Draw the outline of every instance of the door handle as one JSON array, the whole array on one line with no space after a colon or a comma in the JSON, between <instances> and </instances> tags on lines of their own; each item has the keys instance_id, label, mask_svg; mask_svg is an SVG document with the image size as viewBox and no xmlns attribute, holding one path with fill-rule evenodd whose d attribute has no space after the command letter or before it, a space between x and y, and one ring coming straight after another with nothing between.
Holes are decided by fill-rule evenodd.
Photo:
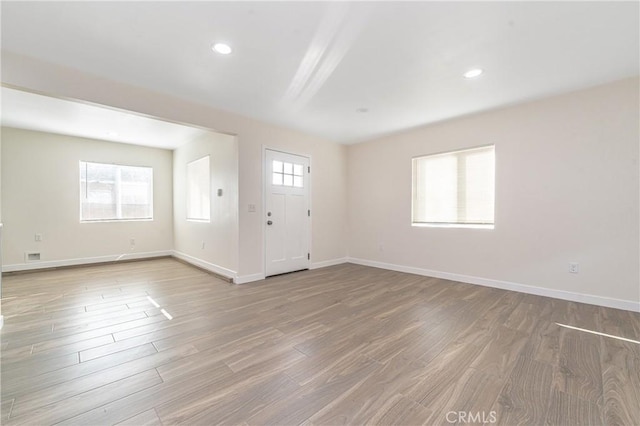
<instances>
[{"instance_id":1,"label":"door handle","mask_svg":"<svg viewBox=\"0 0 640 426\"><path fill-rule=\"evenodd\" d=\"M274 223L270 220L268 220L267 223L267 225L271 225Z\"/></svg>"}]
</instances>

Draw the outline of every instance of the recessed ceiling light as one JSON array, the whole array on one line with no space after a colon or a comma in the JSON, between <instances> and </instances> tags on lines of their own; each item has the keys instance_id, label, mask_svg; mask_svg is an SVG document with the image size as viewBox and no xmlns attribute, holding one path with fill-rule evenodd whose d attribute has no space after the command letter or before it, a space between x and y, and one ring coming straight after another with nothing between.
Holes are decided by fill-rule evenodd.
<instances>
[{"instance_id":1,"label":"recessed ceiling light","mask_svg":"<svg viewBox=\"0 0 640 426\"><path fill-rule=\"evenodd\" d=\"M478 68L474 69L472 69L464 73L464 77L468 79L474 78L480 76L483 72L483 70Z\"/></svg>"},{"instance_id":2,"label":"recessed ceiling light","mask_svg":"<svg viewBox=\"0 0 640 426\"><path fill-rule=\"evenodd\" d=\"M361 107L356 109L356 112L361 113L366 113L370 110L369 109L364 107Z\"/></svg>"},{"instance_id":3,"label":"recessed ceiling light","mask_svg":"<svg viewBox=\"0 0 640 426\"><path fill-rule=\"evenodd\" d=\"M229 54L233 51L229 45L222 43L217 43L213 45L212 49L216 52L225 55Z\"/></svg>"}]
</instances>

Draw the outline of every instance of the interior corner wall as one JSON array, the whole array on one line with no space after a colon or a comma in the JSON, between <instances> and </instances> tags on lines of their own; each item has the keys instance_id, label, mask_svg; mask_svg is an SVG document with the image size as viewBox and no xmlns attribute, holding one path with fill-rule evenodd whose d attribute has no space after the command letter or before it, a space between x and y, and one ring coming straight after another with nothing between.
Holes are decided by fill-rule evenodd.
<instances>
[{"instance_id":1,"label":"interior corner wall","mask_svg":"<svg viewBox=\"0 0 640 426\"><path fill-rule=\"evenodd\" d=\"M206 133L174 150L173 157L173 186L174 248L176 256L212 271L230 278L235 278L238 266L238 153L237 144L234 136L211 132ZM187 164L208 155L210 159L210 183L211 191L210 206L211 218L209 222L187 221ZM218 196L218 189L223 191Z\"/></svg>"},{"instance_id":2,"label":"interior corner wall","mask_svg":"<svg viewBox=\"0 0 640 426\"><path fill-rule=\"evenodd\" d=\"M0 136L0 223L2 223L2 206L1 202L2 198L1 196L2 190L1 178L2 174L1 172L2 168L2 162L1 158L2 148L2 139ZM1 265L1 260L0 263Z\"/></svg>"},{"instance_id":3,"label":"interior corner wall","mask_svg":"<svg viewBox=\"0 0 640 426\"><path fill-rule=\"evenodd\" d=\"M312 267L347 261L347 194L346 147L328 140L311 136L301 132L273 125L201 104L106 79L61 66L8 52L2 51L1 72L3 82L13 87L26 89L60 97L86 101L186 124L190 124L237 136L239 151L239 234L238 277L240 283L259 279L264 276L263 210L262 167L262 153L265 146L311 157L312 177L311 195L312 215L311 259ZM249 204L256 205L256 212L250 212L248 208Z\"/></svg>"},{"instance_id":4,"label":"interior corner wall","mask_svg":"<svg viewBox=\"0 0 640 426\"><path fill-rule=\"evenodd\" d=\"M2 194L1 187L2 189L1 179L2 171L1 173L2 167L1 153L2 151L2 142L1 131L0 133L0 225L2 222L2 218L1 214L2 210L1 205ZM0 296L2 293L2 263L3 265L2 256L2 241L1 234L2 230L0 228ZM3 326L3 317L1 313L1 302L0 304L0 330Z\"/></svg>"},{"instance_id":5,"label":"interior corner wall","mask_svg":"<svg viewBox=\"0 0 640 426\"><path fill-rule=\"evenodd\" d=\"M348 151L350 258L357 262L515 289L636 310L640 309L639 234L639 143L640 137L639 78L632 78L590 89L445 122L350 147ZM495 143L496 156L495 230L411 227L411 157L472 147ZM579 274L569 274L569 262L579 262Z\"/></svg>"},{"instance_id":6,"label":"interior corner wall","mask_svg":"<svg viewBox=\"0 0 640 426\"><path fill-rule=\"evenodd\" d=\"M2 247L3 269L7 271L40 268L170 254L173 245L172 214L172 151L166 150L3 127L1 131L2 143L2 199L4 227ZM154 221L137 221L80 223L79 164L80 160L153 167ZM25 262L25 252L37 252L41 254L40 262ZM42 234L42 241L35 241L35 233ZM135 245L129 243L133 237Z\"/></svg>"}]
</instances>

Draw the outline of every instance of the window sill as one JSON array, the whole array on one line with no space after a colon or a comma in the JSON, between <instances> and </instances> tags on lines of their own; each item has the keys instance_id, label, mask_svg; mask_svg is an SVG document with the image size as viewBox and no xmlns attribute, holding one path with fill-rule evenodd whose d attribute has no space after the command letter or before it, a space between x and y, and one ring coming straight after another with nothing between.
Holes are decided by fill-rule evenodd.
<instances>
[{"instance_id":1,"label":"window sill","mask_svg":"<svg viewBox=\"0 0 640 426\"><path fill-rule=\"evenodd\" d=\"M93 220L80 220L80 223L109 223L130 222L150 222L154 220L153 218L143 218L139 219L115 219Z\"/></svg>"},{"instance_id":2,"label":"window sill","mask_svg":"<svg viewBox=\"0 0 640 426\"><path fill-rule=\"evenodd\" d=\"M455 228L478 229L489 229L493 230L496 226L493 224L470 224L440 223L412 223L411 226L414 227L439 228Z\"/></svg>"}]
</instances>

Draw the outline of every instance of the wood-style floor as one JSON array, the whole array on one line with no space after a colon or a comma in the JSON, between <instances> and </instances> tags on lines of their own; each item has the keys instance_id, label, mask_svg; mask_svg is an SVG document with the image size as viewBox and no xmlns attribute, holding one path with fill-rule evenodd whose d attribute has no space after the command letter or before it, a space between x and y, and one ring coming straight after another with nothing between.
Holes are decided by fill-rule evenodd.
<instances>
[{"instance_id":1,"label":"wood-style floor","mask_svg":"<svg viewBox=\"0 0 640 426\"><path fill-rule=\"evenodd\" d=\"M343 265L276 277L252 284L232 285L170 258L149 261L5 276L2 310L6 322L1 334L1 424L155 425L268 424L288 425L381 424L466 424L473 423L578 425L583 424L640 425L640 345L560 327L560 323L640 341L640 314L353 265Z\"/></svg>"}]
</instances>

